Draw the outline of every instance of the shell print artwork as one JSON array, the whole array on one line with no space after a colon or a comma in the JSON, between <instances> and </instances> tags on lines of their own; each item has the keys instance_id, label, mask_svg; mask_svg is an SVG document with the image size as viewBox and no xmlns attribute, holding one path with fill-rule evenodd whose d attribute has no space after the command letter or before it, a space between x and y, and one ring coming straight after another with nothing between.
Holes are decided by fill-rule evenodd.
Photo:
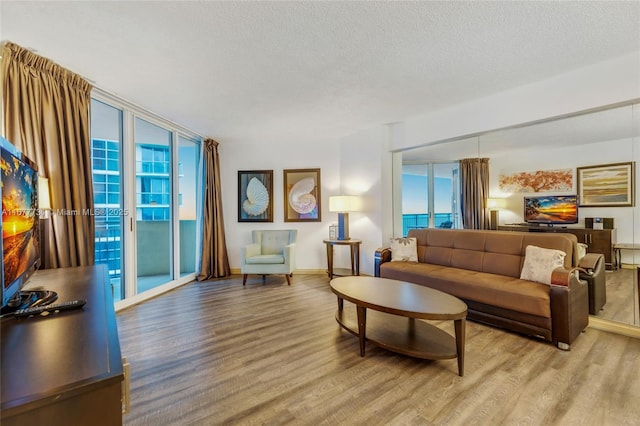
<instances>
[{"instance_id":1,"label":"shell print artwork","mask_svg":"<svg viewBox=\"0 0 640 426\"><path fill-rule=\"evenodd\" d=\"M315 182L313 178L310 177L304 178L295 183L289 192L289 204L294 211L300 214L306 214L311 212L316 206L316 200L313 194L311 193L315 187Z\"/></svg>"},{"instance_id":2,"label":"shell print artwork","mask_svg":"<svg viewBox=\"0 0 640 426\"><path fill-rule=\"evenodd\" d=\"M246 189L247 198L242 205L244 211L251 216L257 216L263 213L267 208L269 204L269 194L267 189L260 180L255 177L253 177L249 182Z\"/></svg>"}]
</instances>

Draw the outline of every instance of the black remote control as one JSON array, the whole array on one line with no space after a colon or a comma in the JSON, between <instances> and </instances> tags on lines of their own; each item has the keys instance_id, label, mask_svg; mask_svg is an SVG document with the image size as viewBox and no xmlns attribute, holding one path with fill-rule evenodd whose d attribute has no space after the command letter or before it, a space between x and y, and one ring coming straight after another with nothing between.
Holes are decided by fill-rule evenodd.
<instances>
[{"instance_id":1,"label":"black remote control","mask_svg":"<svg viewBox=\"0 0 640 426\"><path fill-rule=\"evenodd\" d=\"M14 314L15 317L20 318L38 315L44 312L51 312L68 310L80 308L86 304L86 300L74 300L56 304L52 304L44 306L39 306L22 309L15 311Z\"/></svg>"}]
</instances>

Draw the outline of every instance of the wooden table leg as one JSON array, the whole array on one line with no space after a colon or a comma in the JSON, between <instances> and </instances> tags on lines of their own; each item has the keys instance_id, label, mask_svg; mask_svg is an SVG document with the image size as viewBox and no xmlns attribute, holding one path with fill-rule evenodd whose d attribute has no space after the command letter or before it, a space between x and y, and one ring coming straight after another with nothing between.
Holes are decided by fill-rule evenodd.
<instances>
[{"instance_id":1,"label":"wooden table leg","mask_svg":"<svg viewBox=\"0 0 640 426\"><path fill-rule=\"evenodd\" d=\"M361 306L357 306L357 311L358 331L360 351L360 356L364 358L365 352L366 328L366 308Z\"/></svg>"},{"instance_id":2,"label":"wooden table leg","mask_svg":"<svg viewBox=\"0 0 640 426\"><path fill-rule=\"evenodd\" d=\"M343 311L344 301L344 299L339 297L338 298L338 311L341 312Z\"/></svg>"},{"instance_id":3,"label":"wooden table leg","mask_svg":"<svg viewBox=\"0 0 640 426\"><path fill-rule=\"evenodd\" d=\"M454 320L455 333L457 353L458 368L459 372L459 376L463 376L464 372L464 361L465 341L465 337L466 319L460 319L458 320Z\"/></svg>"},{"instance_id":4,"label":"wooden table leg","mask_svg":"<svg viewBox=\"0 0 640 426\"><path fill-rule=\"evenodd\" d=\"M333 277L333 245L330 243L326 243L327 261L328 268L327 271L329 278L332 279Z\"/></svg>"},{"instance_id":5,"label":"wooden table leg","mask_svg":"<svg viewBox=\"0 0 640 426\"><path fill-rule=\"evenodd\" d=\"M359 269L360 251L359 244L356 244L355 247L355 275L359 276Z\"/></svg>"}]
</instances>

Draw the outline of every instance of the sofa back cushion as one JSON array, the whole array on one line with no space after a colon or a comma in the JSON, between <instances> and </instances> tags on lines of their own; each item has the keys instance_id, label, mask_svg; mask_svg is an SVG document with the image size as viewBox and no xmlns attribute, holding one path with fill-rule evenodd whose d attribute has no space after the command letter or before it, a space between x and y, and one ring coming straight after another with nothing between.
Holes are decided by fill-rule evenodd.
<instances>
[{"instance_id":1,"label":"sofa back cushion","mask_svg":"<svg viewBox=\"0 0 640 426\"><path fill-rule=\"evenodd\" d=\"M561 250L566 253L564 267L569 268L573 267L574 251L577 245L577 239L574 234L562 233L539 233L473 230L425 229L409 230L408 237L416 238L418 247L418 261L421 262L519 278L525 258L526 248L529 245L552 249Z\"/></svg>"}]
</instances>

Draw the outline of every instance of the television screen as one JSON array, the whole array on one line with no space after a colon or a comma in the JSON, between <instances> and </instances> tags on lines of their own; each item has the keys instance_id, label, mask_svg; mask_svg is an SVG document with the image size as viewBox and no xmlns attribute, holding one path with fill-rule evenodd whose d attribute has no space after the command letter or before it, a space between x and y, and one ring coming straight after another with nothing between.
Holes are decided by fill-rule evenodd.
<instances>
[{"instance_id":1,"label":"television screen","mask_svg":"<svg viewBox=\"0 0 640 426\"><path fill-rule=\"evenodd\" d=\"M567 196L536 196L524 198L524 218L525 222L530 223L557 224L571 224L578 223L578 199L576 195L569 195Z\"/></svg>"},{"instance_id":2,"label":"television screen","mask_svg":"<svg viewBox=\"0 0 640 426\"><path fill-rule=\"evenodd\" d=\"M17 294L33 271L37 268L40 259L39 226L37 184L37 170L34 164L7 141L0 138L1 183L0 187L2 202L2 307L6 306L10 299Z\"/></svg>"}]
</instances>

